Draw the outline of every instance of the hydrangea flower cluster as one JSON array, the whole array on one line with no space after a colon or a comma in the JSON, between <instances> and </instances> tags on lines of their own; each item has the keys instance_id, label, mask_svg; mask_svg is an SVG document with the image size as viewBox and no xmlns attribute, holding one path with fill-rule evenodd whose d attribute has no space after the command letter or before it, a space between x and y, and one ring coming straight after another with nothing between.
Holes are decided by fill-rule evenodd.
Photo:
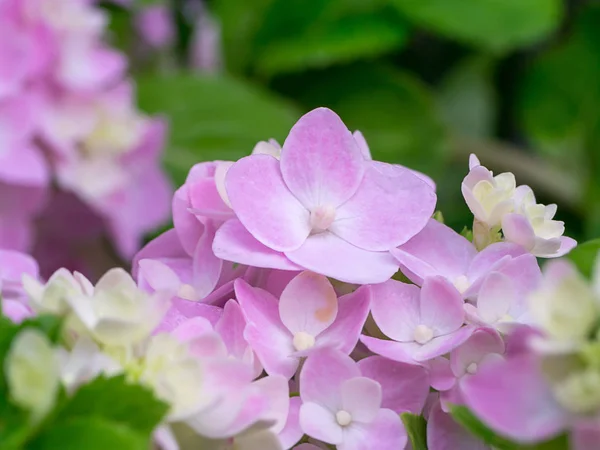
<instances>
[{"instance_id":1,"label":"hydrangea flower cluster","mask_svg":"<svg viewBox=\"0 0 600 450\"><path fill-rule=\"evenodd\" d=\"M299 119L282 146L273 140L258 143L250 155L236 161L204 162L194 166L172 200L173 226L134 256L133 279L121 269L110 270L94 287L83 275L60 270L44 282L39 278L35 261L18 252L0 252L3 313L16 322L32 314L51 313L64 317L63 346L59 357L27 335L28 342L14 347L17 362L20 348L44 348L39 357L56 361L56 378L69 389L98 374L126 374L129 380L151 388L171 409L154 434L157 445L166 450L191 448L264 450L337 448L341 450L379 450L411 448L408 418L421 416L428 422L424 438L429 449L491 449L494 445L473 435L454 418L455 407L466 407L495 433L523 444L544 441L571 430L571 445L578 450L594 448L600 432L600 358L598 336L600 313L600 272L590 286L564 261L552 261L542 273L536 256L558 257L576 244L563 235L564 224L553 220L556 207L537 205L529 187L516 187L512 174L492 175L473 155L462 189L475 218L474 243L433 218L436 203L435 184L426 176L401 166L374 161L362 133L349 131L340 118L328 108L318 108ZM42 415L51 399L24 393L22 403Z\"/></svg>"},{"instance_id":2,"label":"hydrangea flower cluster","mask_svg":"<svg viewBox=\"0 0 600 450\"><path fill-rule=\"evenodd\" d=\"M2 39L0 51L0 194L3 200L0 206L0 248L24 251L34 251L45 271L68 263L65 253L78 242L97 238L103 234L108 235L121 258L130 259L139 248L142 236L167 220L171 188L159 165L166 125L160 120L144 116L135 107L132 85L126 77L126 57L103 41L108 18L95 2L87 0L5 0L0 2L0 28L9 39ZM42 224L35 229L38 218Z\"/></svg>"}]
</instances>

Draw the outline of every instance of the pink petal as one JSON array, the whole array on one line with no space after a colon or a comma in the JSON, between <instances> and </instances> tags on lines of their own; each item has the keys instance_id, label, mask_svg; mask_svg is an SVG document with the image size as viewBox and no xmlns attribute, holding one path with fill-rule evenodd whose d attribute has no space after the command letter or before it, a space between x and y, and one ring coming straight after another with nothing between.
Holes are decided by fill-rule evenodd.
<instances>
[{"instance_id":1,"label":"pink petal","mask_svg":"<svg viewBox=\"0 0 600 450\"><path fill-rule=\"evenodd\" d=\"M147 282L154 291L161 290L177 292L181 284L180 280L176 273L168 266L159 260L147 259L143 259L138 262L139 268L138 276Z\"/></svg>"},{"instance_id":2,"label":"pink petal","mask_svg":"<svg viewBox=\"0 0 600 450\"><path fill-rule=\"evenodd\" d=\"M420 324L420 289L416 286L407 284L394 280L389 280L387 282L372 286L372 297L371 312L376 323L383 333L392 339L399 341L409 342L414 340L414 330L416 326Z\"/></svg>"},{"instance_id":3,"label":"pink petal","mask_svg":"<svg viewBox=\"0 0 600 450\"><path fill-rule=\"evenodd\" d=\"M372 352L394 361L412 364L417 364L414 359L412 353L414 352L413 348L419 344L407 342L398 342L389 340L385 340L363 335L362 335L359 340Z\"/></svg>"},{"instance_id":4,"label":"pink petal","mask_svg":"<svg viewBox=\"0 0 600 450\"><path fill-rule=\"evenodd\" d=\"M337 315L334 322L330 326L317 336L316 342L318 346L328 346L333 347L348 355L355 347L369 312L371 297L371 290L370 286L362 286L353 293L345 295L338 299L338 308Z\"/></svg>"},{"instance_id":5,"label":"pink petal","mask_svg":"<svg viewBox=\"0 0 600 450\"><path fill-rule=\"evenodd\" d=\"M283 146L281 157L281 172L286 185L305 207L309 209L323 205L338 207L352 197L362 180L365 168L365 161L360 149L350 132L339 117L332 111L326 108L318 108L302 116L291 130Z\"/></svg>"},{"instance_id":6,"label":"pink petal","mask_svg":"<svg viewBox=\"0 0 600 450\"><path fill-rule=\"evenodd\" d=\"M34 278L38 278L39 270L37 262L29 255L17 251L9 250L0 250L0 277L5 286L2 287L7 288L7 283L13 287L20 286L23 274L28 274Z\"/></svg>"},{"instance_id":7,"label":"pink petal","mask_svg":"<svg viewBox=\"0 0 600 450\"><path fill-rule=\"evenodd\" d=\"M437 275L443 276L452 282L458 277L466 274L470 264L477 252L473 244L450 228L431 218L424 229L407 242L398 248L392 250L392 254L396 257L401 264L418 277L417 281L419 285L427 277Z\"/></svg>"},{"instance_id":8,"label":"pink petal","mask_svg":"<svg viewBox=\"0 0 600 450\"><path fill-rule=\"evenodd\" d=\"M465 342L471 335L474 332L475 328L471 326L464 326L449 334L433 338L432 340L418 348L414 348L413 353L413 358L418 362L423 362L445 354L456 348ZM409 345L415 346L420 345L415 343Z\"/></svg>"},{"instance_id":9,"label":"pink petal","mask_svg":"<svg viewBox=\"0 0 600 450\"><path fill-rule=\"evenodd\" d=\"M229 300L224 307L222 316L215 326L215 330L220 334L226 346L229 353L238 359L242 359L248 348L248 344L244 338L244 330L246 325L246 321L239 305L235 300Z\"/></svg>"},{"instance_id":10,"label":"pink petal","mask_svg":"<svg viewBox=\"0 0 600 450\"><path fill-rule=\"evenodd\" d=\"M278 304L277 299L267 292L257 288L253 288L240 278L235 283L236 297L241 307L247 322L244 336L255 352L268 374L279 374L289 378L294 374L299 363L297 359L290 357L294 350L292 346L292 337L279 318Z\"/></svg>"},{"instance_id":11,"label":"pink petal","mask_svg":"<svg viewBox=\"0 0 600 450\"><path fill-rule=\"evenodd\" d=\"M549 251L544 251L537 243L534 251L535 255L539 257L550 258L554 258L563 256L568 253L577 246L577 241L569 237L562 236L558 238L559 242L559 247L557 250Z\"/></svg>"},{"instance_id":12,"label":"pink petal","mask_svg":"<svg viewBox=\"0 0 600 450\"><path fill-rule=\"evenodd\" d=\"M4 298L0 303L0 306L2 314L13 322L17 324L30 317L34 316L33 312L27 307L17 300L13 300Z\"/></svg>"},{"instance_id":13,"label":"pink petal","mask_svg":"<svg viewBox=\"0 0 600 450\"><path fill-rule=\"evenodd\" d=\"M501 434L525 443L548 439L564 429L568 419L567 413L557 404L549 387L544 381L544 376L541 372L540 363L536 358L529 355L521 355L506 361L497 361L484 367L473 377L469 377L463 384L463 396L468 407L486 424Z\"/></svg>"},{"instance_id":14,"label":"pink petal","mask_svg":"<svg viewBox=\"0 0 600 450\"><path fill-rule=\"evenodd\" d=\"M172 202L172 214L174 226L180 241L181 245L189 255L192 255L201 236L204 230L204 225L196 216L189 211L190 204L188 199L189 185L184 185L175 192Z\"/></svg>"},{"instance_id":15,"label":"pink petal","mask_svg":"<svg viewBox=\"0 0 600 450\"><path fill-rule=\"evenodd\" d=\"M226 220L234 216L232 209L226 205L217 189L214 178L204 178L189 185L188 192L190 201L194 214L220 220Z\"/></svg>"},{"instance_id":16,"label":"pink petal","mask_svg":"<svg viewBox=\"0 0 600 450\"><path fill-rule=\"evenodd\" d=\"M170 257L175 258L186 258L187 255L180 243L177 233L174 229L170 229L157 237L151 241L134 256L132 264L132 274L136 279L138 275L139 261L143 259L149 259L166 258Z\"/></svg>"},{"instance_id":17,"label":"pink petal","mask_svg":"<svg viewBox=\"0 0 600 450\"><path fill-rule=\"evenodd\" d=\"M288 258L295 263L307 269L341 281L357 284L365 284L380 283L389 279L398 269L398 264L389 252L372 252L358 248L352 245L329 232L323 232L310 236L298 250L285 252Z\"/></svg>"},{"instance_id":18,"label":"pink petal","mask_svg":"<svg viewBox=\"0 0 600 450\"><path fill-rule=\"evenodd\" d=\"M350 413L353 421L368 423L372 422L376 417L381 406L382 398L382 390L380 385L374 380L364 377L356 377L342 382L340 387L341 393L342 409Z\"/></svg>"},{"instance_id":19,"label":"pink petal","mask_svg":"<svg viewBox=\"0 0 600 450\"><path fill-rule=\"evenodd\" d=\"M279 433L285 426L290 408L290 401L288 379L279 375L269 375L253 382L252 386L258 389L261 396L268 400L269 404L267 409L264 413L260 415L260 419L273 424L268 428L274 433Z\"/></svg>"},{"instance_id":20,"label":"pink petal","mask_svg":"<svg viewBox=\"0 0 600 450\"><path fill-rule=\"evenodd\" d=\"M48 165L40 149L35 147L28 143L18 144L18 145L11 149L4 149L0 154L0 179L7 183L28 186L36 186L45 187L49 181L50 173Z\"/></svg>"},{"instance_id":21,"label":"pink petal","mask_svg":"<svg viewBox=\"0 0 600 450\"><path fill-rule=\"evenodd\" d=\"M535 233L528 219L523 215L515 213L503 215L502 222L502 230L506 240L519 245L530 251L535 245Z\"/></svg>"},{"instance_id":22,"label":"pink petal","mask_svg":"<svg viewBox=\"0 0 600 450\"><path fill-rule=\"evenodd\" d=\"M456 376L452 371L449 360L445 357L440 357L430 360L428 363L430 377L431 387L439 391L446 391L452 388L456 383Z\"/></svg>"},{"instance_id":23,"label":"pink petal","mask_svg":"<svg viewBox=\"0 0 600 450\"><path fill-rule=\"evenodd\" d=\"M388 409L380 409L375 420L367 425L359 427L351 427L345 435L343 445L338 446L338 450L362 450L366 449L389 450L393 450L404 449L408 441L405 429L399 416L394 412Z\"/></svg>"},{"instance_id":24,"label":"pink petal","mask_svg":"<svg viewBox=\"0 0 600 450\"><path fill-rule=\"evenodd\" d=\"M288 449L298 442L302 437L304 433L301 428L299 420L300 408L302 404L300 397L291 397L289 400L289 410L286 422L283 429L280 432L278 436L281 444L284 449Z\"/></svg>"},{"instance_id":25,"label":"pink petal","mask_svg":"<svg viewBox=\"0 0 600 450\"><path fill-rule=\"evenodd\" d=\"M452 352L450 358L452 371L457 378L467 373L467 369L472 363L479 364L488 355L492 353L503 354L505 350L504 342L501 336L494 330L487 328L483 328L475 331L465 343Z\"/></svg>"},{"instance_id":26,"label":"pink petal","mask_svg":"<svg viewBox=\"0 0 600 450\"><path fill-rule=\"evenodd\" d=\"M327 278L321 275L306 271L301 273L291 280L282 293L279 302L279 311L282 322L293 334L301 331L306 332L314 337L330 326L335 319L338 311L338 302L336 294L331 284Z\"/></svg>"},{"instance_id":27,"label":"pink petal","mask_svg":"<svg viewBox=\"0 0 600 450\"><path fill-rule=\"evenodd\" d=\"M300 420L300 425L304 433L312 437L331 444L341 444L343 436L342 428L337 422L334 413L320 404L311 402L304 402L301 407L299 416Z\"/></svg>"},{"instance_id":28,"label":"pink petal","mask_svg":"<svg viewBox=\"0 0 600 450\"><path fill-rule=\"evenodd\" d=\"M224 260L231 261L257 268L268 268L279 269L283 271L300 271L302 268L289 260L283 253L277 252L265 246L255 239L244 227L238 219L231 219L219 228L213 242L213 250L217 256Z\"/></svg>"},{"instance_id":29,"label":"pink petal","mask_svg":"<svg viewBox=\"0 0 600 450\"><path fill-rule=\"evenodd\" d=\"M169 332L175 329L192 318L199 317L205 318L214 326L222 313L221 308L201 303L189 301L178 298L172 298L172 304L154 333L165 332Z\"/></svg>"},{"instance_id":30,"label":"pink petal","mask_svg":"<svg viewBox=\"0 0 600 450\"><path fill-rule=\"evenodd\" d=\"M405 242L423 229L434 211L436 200L436 196L432 188L406 168L378 162L369 162L363 180L353 197L337 209L336 218L329 229L343 239L363 249L374 251L389 250Z\"/></svg>"},{"instance_id":31,"label":"pink petal","mask_svg":"<svg viewBox=\"0 0 600 450\"><path fill-rule=\"evenodd\" d=\"M238 219L231 219L224 224L218 229L213 242L213 251L216 256L224 260L231 261L251 266L287 270L302 270L302 268L288 259L284 254L276 251L264 245L254 238L244 227Z\"/></svg>"},{"instance_id":32,"label":"pink petal","mask_svg":"<svg viewBox=\"0 0 600 450\"><path fill-rule=\"evenodd\" d=\"M491 272L485 279L482 285L477 298L477 308L479 317L485 322L491 324L503 319L508 312L513 302L516 301L516 294L511 281L508 277L498 272Z\"/></svg>"},{"instance_id":33,"label":"pink petal","mask_svg":"<svg viewBox=\"0 0 600 450\"><path fill-rule=\"evenodd\" d=\"M452 417L441 409L439 400L433 407L429 415L427 427L427 442L428 448L436 450L488 450L491 449L480 440L473 436L470 432L454 421Z\"/></svg>"},{"instance_id":34,"label":"pink petal","mask_svg":"<svg viewBox=\"0 0 600 450\"><path fill-rule=\"evenodd\" d=\"M382 391L382 400L381 407L390 409L399 414L403 412L409 412L420 415L429 391L429 378L424 367L396 362L380 356L371 356L359 361L358 365L362 375L372 379L381 385Z\"/></svg>"},{"instance_id":35,"label":"pink petal","mask_svg":"<svg viewBox=\"0 0 600 450\"><path fill-rule=\"evenodd\" d=\"M190 300L198 300L204 298L214 290L219 280L223 267L223 260L217 257L212 250L212 246L215 235L215 225L210 221L208 221L202 234L196 246L193 257L193 266L192 285L195 291L195 297Z\"/></svg>"},{"instance_id":36,"label":"pink petal","mask_svg":"<svg viewBox=\"0 0 600 450\"><path fill-rule=\"evenodd\" d=\"M353 137L360 150L363 155L364 159L368 160L372 160L372 158L370 150L367 142L362 133L358 130L357 130L353 132Z\"/></svg>"},{"instance_id":37,"label":"pink petal","mask_svg":"<svg viewBox=\"0 0 600 450\"><path fill-rule=\"evenodd\" d=\"M244 226L259 242L276 251L290 251L299 248L307 238L311 230L309 218L309 213L289 190L283 180L278 161L271 156L258 154L242 158L229 169L226 178L226 188L233 209Z\"/></svg>"},{"instance_id":38,"label":"pink petal","mask_svg":"<svg viewBox=\"0 0 600 450\"><path fill-rule=\"evenodd\" d=\"M461 295L452 284L442 277L432 277L426 279L421 290L420 303L420 323L429 327L433 330L434 336L438 336L450 333L456 330L464 323L465 315L463 307L464 302Z\"/></svg>"},{"instance_id":39,"label":"pink petal","mask_svg":"<svg viewBox=\"0 0 600 450\"><path fill-rule=\"evenodd\" d=\"M326 407L332 410L339 410L341 407L341 399L339 387L343 381L360 376L360 371L352 359L338 351L327 348L315 350L306 360L300 374L300 395L303 401L317 403Z\"/></svg>"}]
</instances>

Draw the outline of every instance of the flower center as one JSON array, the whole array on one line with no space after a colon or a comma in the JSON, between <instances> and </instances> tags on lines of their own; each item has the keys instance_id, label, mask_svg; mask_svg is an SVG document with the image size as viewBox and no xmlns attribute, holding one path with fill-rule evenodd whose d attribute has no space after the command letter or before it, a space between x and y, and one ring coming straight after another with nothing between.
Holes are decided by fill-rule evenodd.
<instances>
[{"instance_id":1,"label":"flower center","mask_svg":"<svg viewBox=\"0 0 600 450\"><path fill-rule=\"evenodd\" d=\"M477 372L478 368L478 364L474 362L471 362L466 368L466 372L469 374L474 374Z\"/></svg>"},{"instance_id":2,"label":"flower center","mask_svg":"<svg viewBox=\"0 0 600 450\"><path fill-rule=\"evenodd\" d=\"M352 417L350 413L344 410L339 410L336 414L336 420L339 425L343 427L348 426L352 421Z\"/></svg>"},{"instance_id":3,"label":"flower center","mask_svg":"<svg viewBox=\"0 0 600 450\"><path fill-rule=\"evenodd\" d=\"M311 227L314 232L319 232L327 230L332 223L335 219L336 214L336 210L333 206L327 205L320 205L311 211L310 216L310 223Z\"/></svg>"},{"instance_id":4,"label":"flower center","mask_svg":"<svg viewBox=\"0 0 600 450\"><path fill-rule=\"evenodd\" d=\"M303 351L313 347L315 344L315 337L303 331L301 331L294 334L293 340L293 344L294 348L298 351Z\"/></svg>"},{"instance_id":5,"label":"flower center","mask_svg":"<svg viewBox=\"0 0 600 450\"><path fill-rule=\"evenodd\" d=\"M465 292L470 286L468 279L465 275L460 275L462 276L457 277L454 282L454 285L456 288L461 294Z\"/></svg>"},{"instance_id":6,"label":"flower center","mask_svg":"<svg viewBox=\"0 0 600 450\"><path fill-rule=\"evenodd\" d=\"M421 324L416 327L414 331L414 341L422 345L430 341L433 337L433 331L430 327Z\"/></svg>"}]
</instances>

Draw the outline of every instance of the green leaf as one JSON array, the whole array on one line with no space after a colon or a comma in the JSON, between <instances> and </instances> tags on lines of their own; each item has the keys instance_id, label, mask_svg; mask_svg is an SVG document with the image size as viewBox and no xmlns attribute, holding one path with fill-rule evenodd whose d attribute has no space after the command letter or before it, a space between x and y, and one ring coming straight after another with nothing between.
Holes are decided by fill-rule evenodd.
<instances>
[{"instance_id":1,"label":"green leaf","mask_svg":"<svg viewBox=\"0 0 600 450\"><path fill-rule=\"evenodd\" d=\"M558 0L412 0L393 0L399 9L411 20L421 27L453 39L493 51L504 51L516 47L533 44L548 35L556 29L562 18L563 1Z\"/></svg>"},{"instance_id":2,"label":"green leaf","mask_svg":"<svg viewBox=\"0 0 600 450\"><path fill-rule=\"evenodd\" d=\"M579 175L588 167L584 160L587 141L594 132L600 114L600 85L597 81L600 77L600 29L596 26L600 19L600 6L590 6L580 11L572 33L566 41L543 54L532 63L524 75L517 101L518 113L524 129L528 136L545 155L550 157L562 167L571 168Z\"/></svg>"},{"instance_id":3,"label":"green leaf","mask_svg":"<svg viewBox=\"0 0 600 450\"><path fill-rule=\"evenodd\" d=\"M454 420L468 430L475 436L483 441L487 444L499 450L519 450L519 445L505 438L498 435L477 418L466 406L450 405L450 413Z\"/></svg>"},{"instance_id":4,"label":"green leaf","mask_svg":"<svg viewBox=\"0 0 600 450\"><path fill-rule=\"evenodd\" d=\"M138 97L141 108L148 112L165 114L170 121L170 140L165 157L165 165L176 183L182 184L190 168L196 163L209 160L235 160L250 153L258 141L273 138L282 141L300 115L292 106L277 97L249 84L224 76L198 76L182 74L147 77L138 81Z\"/></svg>"},{"instance_id":5,"label":"green leaf","mask_svg":"<svg viewBox=\"0 0 600 450\"><path fill-rule=\"evenodd\" d=\"M401 418L407 432L413 450L427 450L427 446L426 421L422 416L409 413L402 413Z\"/></svg>"},{"instance_id":6,"label":"green leaf","mask_svg":"<svg viewBox=\"0 0 600 450\"><path fill-rule=\"evenodd\" d=\"M476 137L488 137L493 134L496 117L496 95L492 82L493 61L485 57L476 57L462 61L454 67L442 82L438 92L438 104L444 123L454 131L464 135Z\"/></svg>"},{"instance_id":7,"label":"green leaf","mask_svg":"<svg viewBox=\"0 0 600 450\"><path fill-rule=\"evenodd\" d=\"M158 424L168 411L168 406L154 396L153 392L143 386L127 382L124 375L109 377L101 376L82 386L66 402L58 412L58 421L61 422L79 418L86 418L93 417L121 424L144 435L149 435Z\"/></svg>"},{"instance_id":8,"label":"green leaf","mask_svg":"<svg viewBox=\"0 0 600 450\"><path fill-rule=\"evenodd\" d=\"M264 31L259 38L263 40L256 53L255 64L257 72L269 75L303 70L307 68L322 67L344 62L348 62L365 57L373 57L402 47L408 36L408 28L392 9L362 11L356 13L349 11L339 15L327 14L327 9L319 16L305 15L305 21L294 24L280 30L276 30L270 35L266 36ZM270 15L275 23L281 24L282 13L296 17L290 7L290 0L280 0L272 6L277 12ZM293 3L301 4L301 8L306 9L307 3L303 0L297 0ZM329 2L328 5L348 3L348 0L340 2ZM269 24L267 22L262 30L268 29Z\"/></svg>"},{"instance_id":9,"label":"green leaf","mask_svg":"<svg viewBox=\"0 0 600 450\"><path fill-rule=\"evenodd\" d=\"M33 441L27 445L27 450L145 450L149 449L149 437L131 429L123 424L100 419L95 418L78 418L53 425ZM113 398L113 403L118 403L117 399Z\"/></svg>"},{"instance_id":10,"label":"green leaf","mask_svg":"<svg viewBox=\"0 0 600 450\"><path fill-rule=\"evenodd\" d=\"M421 170L434 177L443 171L445 160L443 149L444 137L444 129L439 118L430 92L417 80L408 74L379 64L358 63L303 76L296 82L291 78L283 89L301 100L310 109L320 106L328 106L334 110L351 130L359 129L365 137L370 147L374 159L403 164L417 170Z\"/></svg>"},{"instance_id":11,"label":"green leaf","mask_svg":"<svg viewBox=\"0 0 600 450\"><path fill-rule=\"evenodd\" d=\"M594 266L600 253L600 238L580 244L566 256L572 261L573 261L580 271L587 277L591 277ZM600 264L600 259L597 260Z\"/></svg>"}]
</instances>

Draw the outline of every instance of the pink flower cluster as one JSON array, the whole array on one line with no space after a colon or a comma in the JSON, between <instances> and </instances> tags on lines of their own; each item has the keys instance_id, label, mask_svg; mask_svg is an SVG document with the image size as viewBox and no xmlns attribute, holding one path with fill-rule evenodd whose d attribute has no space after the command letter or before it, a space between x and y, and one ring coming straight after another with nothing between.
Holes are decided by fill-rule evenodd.
<instances>
[{"instance_id":1,"label":"pink flower cluster","mask_svg":"<svg viewBox=\"0 0 600 450\"><path fill-rule=\"evenodd\" d=\"M67 242L88 233L86 238L93 239L104 233L109 236L120 256L129 259L139 248L141 236L167 220L170 187L159 165L166 127L161 120L148 118L136 110L131 83L125 78L126 60L124 55L108 46L102 40L107 24L107 16L90 0L1 0L0 5L0 28L5 38L0 41L0 222L0 248L31 251L36 241L36 255L44 263L58 253L65 253ZM66 217L62 226L44 226ZM38 218L42 221L40 230L35 229ZM61 235L54 235L59 228Z\"/></svg>"},{"instance_id":2,"label":"pink flower cluster","mask_svg":"<svg viewBox=\"0 0 600 450\"><path fill-rule=\"evenodd\" d=\"M137 287L109 272L94 288L77 274L58 273L43 286L27 281L24 294L19 279L22 271L36 278L35 263L20 254L4 253L0 258L5 313L17 321L33 310L71 311L81 319L95 343L126 372L129 366L122 354L136 354L135 373L173 406L170 415L156 433L157 443L166 450L182 448L184 441L207 449L240 448L262 450L338 448L342 450L380 450L410 448L401 413L421 414L427 421L426 439L429 450L492 448L456 423L450 413L454 405L466 405L493 431L522 443L538 442L572 429L574 449L591 449L600 432L600 346L598 339L600 312L600 267L595 285L589 285L563 260L549 264L543 276L535 255L557 256L575 243L562 235L563 224L551 219L556 209L523 199L506 174L497 179L474 158L462 188L485 238L474 243L432 218L436 202L435 185L428 177L401 166L373 161L362 133L350 132L334 112L321 107L305 115L296 123L282 146L273 141L258 143L251 155L234 162L218 161L197 164L172 199L173 227L143 248L133 260ZM110 350L119 345L130 345L131 352Z\"/></svg>"}]
</instances>

